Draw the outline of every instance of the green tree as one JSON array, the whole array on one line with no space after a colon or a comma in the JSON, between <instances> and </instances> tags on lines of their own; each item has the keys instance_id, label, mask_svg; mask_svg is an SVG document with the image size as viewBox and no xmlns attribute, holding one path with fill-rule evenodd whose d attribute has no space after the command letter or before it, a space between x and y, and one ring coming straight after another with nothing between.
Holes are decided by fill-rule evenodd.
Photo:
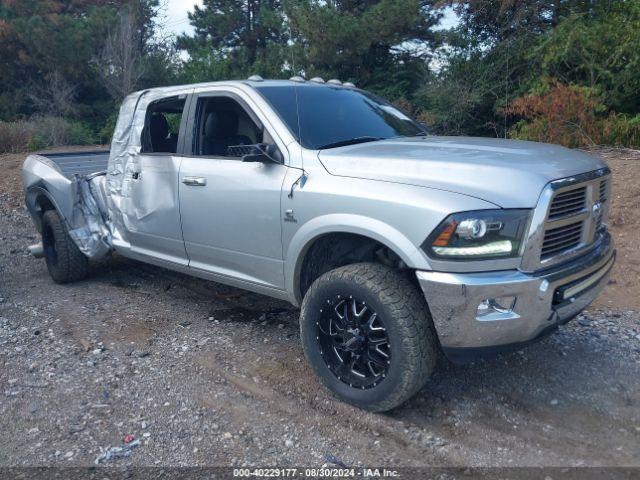
<instances>
[{"instance_id":1,"label":"green tree","mask_svg":"<svg viewBox=\"0 0 640 480\"><path fill-rule=\"evenodd\" d=\"M640 112L640 11L640 1L619 1L614 3L601 2L588 12L575 13L562 20L556 28L546 34L541 40L537 48L531 52L530 57L538 59L544 76L558 79L566 84L575 84L598 90L607 108L623 113L634 114Z\"/></svg>"},{"instance_id":2,"label":"green tree","mask_svg":"<svg viewBox=\"0 0 640 480\"><path fill-rule=\"evenodd\" d=\"M637 3L636 1L590 0L559 0L548 2L533 0L472 0L463 2L451 2L460 19L459 26L446 34L446 48L443 68L424 85L417 98L420 106L428 111L435 131L465 134L506 136L519 118L504 114L510 103L555 76L572 61L568 58L575 53L566 48L569 38L574 38L576 19L593 19L601 14L597 12L609 11L616 5ZM600 50L594 50L588 42L583 44L585 58L577 61L583 69L587 56L607 58L606 49L614 46L609 43ZM613 21L598 34L591 24L583 30L598 35L612 35ZM627 33L615 36L619 42L624 34L630 35L626 29L622 28ZM582 42L583 38L574 43L575 49ZM561 59L561 52L568 54Z\"/></svg>"},{"instance_id":3,"label":"green tree","mask_svg":"<svg viewBox=\"0 0 640 480\"><path fill-rule=\"evenodd\" d=\"M154 52L155 18L159 2L155 0L32 0L10 1L2 0L0 4L0 93L0 120L35 114L51 114L51 98L70 100L75 104L70 108L64 108L65 112L92 124L96 130L115 107L112 99L99 81L92 63L97 58L111 32L118 21L118 13L128 8L136 13L137 48L146 56L152 56ZM58 85L60 92L52 91Z\"/></svg>"},{"instance_id":4,"label":"green tree","mask_svg":"<svg viewBox=\"0 0 640 480\"><path fill-rule=\"evenodd\" d=\"M404 0L327 1L304 0L287 2L287 16L290 20L295 44L295 68L310 76L318 75L357 82L359 86L371 89L394 99L410 96L424 80L428 72L428 62L439 39L432 29L441 19L441 12L434 8L432 1Z\"/></svg>"},{"instance_id":5,"label":"green tree","mask_svg":"<svg viewBox=\"0 0 640 480\"><path fill-rule=\"evenodd\" d=\"M189 14L190 21L195 28L194 36L184 35L177 38L177 47L189 54L190 60L185 66L183 74L186 81L211 80L226 78L242 77L255 72L267 76L281 76L285 63L285 53L288 37L286 31L284 14L281 0L204 0L202 7L196 6L194 12Z\"/></svg>"}]
</instances>

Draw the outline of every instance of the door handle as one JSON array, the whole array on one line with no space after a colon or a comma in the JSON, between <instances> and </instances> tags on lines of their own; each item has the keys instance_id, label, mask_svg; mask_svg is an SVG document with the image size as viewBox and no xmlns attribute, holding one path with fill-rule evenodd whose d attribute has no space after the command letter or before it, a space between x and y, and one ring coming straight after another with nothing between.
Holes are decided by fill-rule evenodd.
<instances>
[{"instance_id":1,"label":"door handle","mask_svg":"<svg viewBox=\"0 0 640 480\"><path fill-rule=\"evenodd\" d=\"M191 186L206 186L207 181L205 177L201 177L185 176L187 177L183 177L182 182L183 184Z\"/></svg>"}]
</instances>

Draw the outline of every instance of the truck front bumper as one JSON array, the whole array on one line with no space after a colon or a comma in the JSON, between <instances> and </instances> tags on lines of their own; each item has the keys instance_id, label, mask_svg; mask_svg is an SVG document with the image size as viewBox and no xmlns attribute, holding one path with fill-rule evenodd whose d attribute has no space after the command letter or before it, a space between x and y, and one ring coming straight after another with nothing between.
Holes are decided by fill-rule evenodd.
<instances>
[{"instance_id":1,"label":"truck front bumper","mask_svg":"<svg viewBox=\"0 0 640 480\"><path fill-rule=\"evenodd\" d=\"M588 253L570 262L539 273L524 273L516 270L476 273L454 273L418 271L417 277L426 298L443 351L452 362L463 363L475 358L520 348L550 333L559 325L572 319L595 299L605 285L615 258L613 243L608 235Z\"/></svg>"}]
</instances>

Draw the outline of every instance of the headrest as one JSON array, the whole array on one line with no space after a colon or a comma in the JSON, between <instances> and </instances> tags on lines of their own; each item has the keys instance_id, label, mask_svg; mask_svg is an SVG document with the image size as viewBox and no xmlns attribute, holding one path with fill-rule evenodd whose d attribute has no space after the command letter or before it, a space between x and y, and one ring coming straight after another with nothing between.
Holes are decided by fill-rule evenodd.
<instances>
[{"instance_id":1,"label":"headrest","mask_svg":"<svg viewBox=\"0 0 640 480\"><path fill-rule=\"evenodd\" d=\"M214 112L210 112L206 117L204 133L207 138L218 139L228 138L237 134L239 121L237 113L235 110L219 110Z\"/></svg>"},{"instance_id":2,"label":"headrest","mask_svg":"<svg viewBox=\"0 0 640 480\"><path fill-rule=\"evenodd\" d=\"M150 134L152 142L155 142L163 140L167 138L169 133L169 125L164 115L160 113L155 113L151 115L150 124Z\"/></svg>"}]
</instances>

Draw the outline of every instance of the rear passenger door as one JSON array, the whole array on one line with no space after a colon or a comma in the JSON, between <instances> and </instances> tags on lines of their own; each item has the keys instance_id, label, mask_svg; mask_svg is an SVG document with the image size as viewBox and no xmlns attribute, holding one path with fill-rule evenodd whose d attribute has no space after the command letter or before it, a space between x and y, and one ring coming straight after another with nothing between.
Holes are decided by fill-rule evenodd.
<instances>
[{"instance_id":1,"label":"rear passenger door","mask_svg":"<svg viewBox=\"0 0 640 480\"><path fill-rule=\"evenodd\" d=\"M187 135L191 146L190 155L185 155L181 165L179 189L183 236L191 268L269 288L283 289L284 285L280 209L281 189L287 168L284 164L244 162L230 150L229 146L259 143L276 144L272 134L265 126L265 122L251 105L251 100L240 92L219 90L194 95L191 106L190 122Z\"/></svg>"},{"instance_id":2,"label":"rear passenger door","mask_svg":"<svg viewBox=\"0 0 640 480\"><path fill-rule=\"evenodd\" d=\"M139 141L140 149L139 153L131 153L133 157L125 174L125 178L129 185L129 195L123 199L121 208L129 242L131 256L158 263L178 264L186 266L188 262L182 237L178 192L180 164L182 160L183 138L186 127L188 95L174 95L150 100L146 109L139 112L136 122L143 125Z\"/></svg>"}]
</instances>

